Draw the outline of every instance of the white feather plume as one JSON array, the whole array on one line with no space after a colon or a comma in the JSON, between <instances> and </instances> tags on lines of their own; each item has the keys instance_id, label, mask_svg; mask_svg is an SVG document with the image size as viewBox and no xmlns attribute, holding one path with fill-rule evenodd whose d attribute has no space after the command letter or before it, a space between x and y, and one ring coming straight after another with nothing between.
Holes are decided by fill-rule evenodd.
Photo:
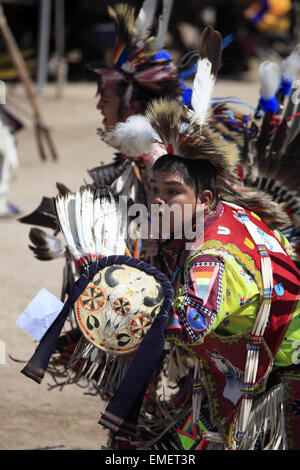
<instances>
[{"instance_id":1,"label":"white feather plume","mask_svg":"<svg viewBox=\"0 0 300 470\"><path fill-rule=\"evenodd\" d=\"M210 108L210 103L216 77L211 73L211 69L212 65L210 61L206 58L205 58L198 61L197 66L197 71L194 79L191 103L193 107L194 111L192 118L192 123L196 122L201 126L205 124L207 120L208 115L208 111Z\"/></svg>"},{"instance_id":2,"label":"white feather plume","mask_svg":"<svg viewBox=\"0 0 300 470\"><path fill-rule=\"evenodd\" d=\"M143 4L135 21L134 29L137 38L142 38L148 30L152 24L154 16L157 6L157 0L145 0Z\"/></svg>"},{"instance_id":3,"label":"white feather plume","mask_svg":"<svg viewBox=\"0 0 300 470\"><path fill-rule=\"evenodd\" d=\"M280 83L280 69L279 65L274 62L269 61L265 61L260 64L258 74L259 74L260 90L260 94L261 98L266 99L270 99L275 95L278 90Z\"/></svg>"},{"instance_id":4,"label":"white feather plume","mask_svg":"<svg viewBox=\"0 0 300 470\"><path fill-rule=\"evenodd\" d=\"M159 20L159 25L158 29L156 42L157 48L158 50L164 47L167 32L170 18L173 6L173 0L163 0L163 8L162 13Z\"/></svg>"},{"instance_id":5,"label":"white feather plume","mask_svg":"<svg viewBox=\"0 0 300 470\"><path fill-rule=\"evenodd\" d=\"M300 44L298 44L293 50L289 56L283 61L280 68L281 72L281 76L285 79L291 81L295 79L298 72L300 68Z\"/></svg>"},{"instance_id":6,"label":"white feather plume","mask_svg":"<svg viewBox=\"0 0 300 470\"><path fill-rule=\"evenodd\" d=\"M113 133L113 141L114 147L118 148L120 152L127 156L138 156L144 153L150 153L153 149L153 144L158 141L158 137L147 119L141 115L132 115L125 122L119 123L115 126Z\"/></svg>"}]
</instances>

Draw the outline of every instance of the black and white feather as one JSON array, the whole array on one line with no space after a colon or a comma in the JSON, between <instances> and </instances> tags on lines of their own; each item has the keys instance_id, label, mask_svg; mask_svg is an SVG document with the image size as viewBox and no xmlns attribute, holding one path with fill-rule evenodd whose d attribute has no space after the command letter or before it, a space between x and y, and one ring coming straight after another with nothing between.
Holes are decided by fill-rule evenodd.
<instances>
[{"instance_id":1,"label":"black and white feather","mask_svg":"<svg viewBox=\"0 0 300 470\"><path fill-rule=\"evenodd\" d=\"M56 236L50 234L41 229L37 228L32 228L29 233L29 237L32 243L29 247L33 252L36 258L43 261L52 259L61 258L65 256L66 248L60 239Z\"/></svg>"},{"instance_id":2,"label":"black and white feather","mask_svg":"<svg viewBox=\"0 0 300 470\"><path fill-rule=\"evenodd\" d=\"M110 186L124 171L128 165L128 161L123 160L117 156L112 163L108 164L101 164L98 166L91 169L87 170L88 174L91 178L96 186Z\"/></svg>"},{"instance_id":3,"label":"black and white feather","mask_svg":"<svg viewBox=\"0 0 300 470\"><path fill-rule=\"evenodd\" d=\"M193 89L191 102L194 112L192 116L192 122L194 122L201 126L206 124L211 104L211 98L217 75L222 63L222 38L219 32L214 30L212 26L207 26L203 31L200 38L199 51L199 57L197 63L197 69L193 84Z\"/></svg>"}]
</instances>

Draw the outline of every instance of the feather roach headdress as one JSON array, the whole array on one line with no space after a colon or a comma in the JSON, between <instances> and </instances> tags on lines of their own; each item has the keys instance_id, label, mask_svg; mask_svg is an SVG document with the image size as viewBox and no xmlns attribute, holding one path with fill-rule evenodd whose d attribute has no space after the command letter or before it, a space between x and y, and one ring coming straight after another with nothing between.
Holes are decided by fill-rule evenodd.
<instances>
[{"instance_id":1,"label":"feather roach headdress","mask_svg":"<svg viewBox=\"0 0 300 470\"><path fill-rule=\"evenodd\" d=\"M239 149L233 142L226 139L211 124L212 117L211 110L211 98L218 71L221 65L222 43L221 35L210 26L207 26L200 36L199 55L193 86L192 99L193 111L175 100L153 100L148 106L144 116L133 116L124 123L117 124L112 134L112 140L117 148L122 152L126 150L126 155L133 156L151 149L152 144L159 142L164 145L168 154L173 154L183 158L208 160L216 169L217 177L217 188L221 197L229 202L233 202L258 213L272 229L287 222L287 217L283 210L268 195L261 191L241 184L238 174L238 168L240 160Z\"/></svg>"},{"instance_id":2,"label":"feather roach headdress","mask_svg":"<svg viewBox=\"0 0 300 470\"><path fill-rule=\"evenodd\" d=\"M110 81L123 81L125 85L124 101L128 106L135 86L159 96L180 96L180 84L172 68L170 57L161 50L163 48L173 4L173 0L163 0L162 9L155 36L153 30L157 7L157 0L145 0L137 16L133 7L124 3L109 7L108 12L115 25L116 37L112 68L105 68L91 63L90 68L100 76L99 88L103 88Z\"/></svg>"}]
</instances>

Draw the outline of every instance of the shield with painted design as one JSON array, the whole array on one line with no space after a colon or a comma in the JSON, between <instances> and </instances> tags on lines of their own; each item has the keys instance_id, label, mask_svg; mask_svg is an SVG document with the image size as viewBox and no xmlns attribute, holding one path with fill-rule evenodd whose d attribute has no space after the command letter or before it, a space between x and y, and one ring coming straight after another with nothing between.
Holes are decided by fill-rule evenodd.
<instances>
[{"instance_id":1,"label":"shield with painted design","mask_svg":"<svg viewBox=\"0 0 300 470\"><path fill-rule=\"evenodd\" d=\"M106 266L98 271L75 302L74 308L75 318L84 337L96 347L110 354L116 355L129 354L137 349L152 325L155 319L162 309L166 295L164 284L154 274L155 269L144 263L138 263L134 266L123 263Z\"/></svg>"}]
</instances>

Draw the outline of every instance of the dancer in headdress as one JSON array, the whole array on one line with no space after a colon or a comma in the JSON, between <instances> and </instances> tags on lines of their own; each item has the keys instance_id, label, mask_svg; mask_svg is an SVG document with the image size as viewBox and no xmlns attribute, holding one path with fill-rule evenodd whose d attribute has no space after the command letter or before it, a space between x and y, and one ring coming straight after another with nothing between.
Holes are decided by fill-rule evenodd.
<instances>
[{"instance_id":1,"label":"dancer in headdress","mask_svg":"<svg viewBox=\"0 0 300 470\"><path fill-rule=\"evenodd\" d=\"M155 35L153 29L158 9L158 0L145 0L138 14L130 4L124 3L109 7L108 11L115 25L116 35L113 63L111 67L95 63L88 65L99 81L97 85L100 96L97 108L102 111L104 129L97 130L104 141L113 146L110 136L115 125L136 113L142 113L146 105L152 98L160 97L181 99L182 89L170 56L164 49L169 20L173 4L173 0L164 0ZM150 155L144 152L140 155L128 155L117 152L114 161L106 165L101 165L88 170L93 186L110 186L116 196L126 195L129 202L146 203L149 170L157 157L166 152L162 145L157 144L152 150ZM49 260L62 255L65 250L56 236L59 229L52 199L45 197L38 208L32 213L19 220L24 223L54 229L54 237L40 228L32 228L30 232L31 248L38 259ZM73 283L79 273L67 261L65 269L61 297L63 301ZM143 257L155 256L158 247L153 242L149 250L143 253ZM131 247L137 257L140 253L140 242L136 241ZM68 191L64 184L58 183L57 188L61 195Z\"/></svg>"},{"instance_id":2,"label":"dancer in headdress","mask_svg":"<svg viewBox=\"0 0 300 470\"><path fill-rule=\"evenodd\" d=\"M278 204L262 191L246 187L237 176L239 161L237 147L226 140L206 121L212 90L220 64L221 44L220 36L209 28L203 33L192 101L193 113L176 101L161 100L148 108L145 119L139 115L139 128L146 139L135 140L143 143L142 151L159 142L169 153L155 162L149 200L150 205L158 198L160 206L170 206L181 185L185 191L180 193L179 202L195 204L196 199L204 208L204 240L194 240L193 251L185 249L186 240L172 240L163 245L164 262L174 283L176 298L166 330L167 339L186 349L196 361L194 365L193 403L192 418L187 417L183 430L174 433L172 428L163 445L177 445L170 442L171 434L179 446L210 447L216 444L223 448L250 448L265 439L270 448L287 447L282 426L284 419L279 406L286 398L282 384L266 390L267 379L282 380L282 374L273 375L277 367L280 373L293 365L293 343L298 340L297 332L299 285L299 273L287 253L289 247L285 237L278 232L274 236L273 229L290 224L286 214ZM125 379L101 418L101 422L119 435L128 432L138 438L134 431L143 394L159 355L153 360L144 382L135 380L151 356L147 356L154 347L146 335L148 347L137 349L133 368L126 369L118 366L114 375ZM91 359L92 363L82 361L92 375L99 366L91 347L81 341L73 359ZM135 134L126 132L126 123L115 130L111 136L115 141L122 135L118 145L126 145L124 137ZM137 324L135 318L115 340L124 346L124 337L133 335ZM209 416L205 414L206 406L201 408L201 396L205 389L211 411ZM101 323L95 309L90 326L94 328ZM264 423L271 423L269 436L263 429L260 420L263 416ZM293 379L284 378L285 387L297 388ZM23 372L30 376L30 367L39 357L38 353ZM43 362L41 378L47 368L48 356ZM67 308L73 304L77 293L73 293ZM133 384L137 394L127 395ZM139 442L131 446L144 446ZM175 189L171 187L170 174ZM203 377L203 389L199 381ZM160 335L164 327L160 324ZM87 259L88 266L93 259ZM215 397L214 390L220 392ZM226 406L226 419L223 410ZM252 399L255 404L251 410Z\"/></svg>"},{"instance_id":3,"label":"dancer in headdress","mask_svg":"<svg viewBox=\"0 0 300 470\"><path fill-rule=\"evenodd\" d=\"M184 229L187 218L172 222L169 239L163 245L162 254L175 290L175 299L165 331L166 339L176 347L185 348L195 360L192 393L191 413L143 448L152 449L299 449L297 404L300 396L298 363L300 273L290 256L291 247L279 229L291 223L283 208L261 189L247 186L238 176L239 156L236 146L210 127L207 113L209 101L219 66L221 43L220 35L208 27L202 34L192 100L193 114L178 102L158 100L147 107L144 133L149 133L149 123L153 128L152 139L163 143L168 150L168 154L158 159L154 165L148 204L160 206L161 222L171 207L177 204L184 211L188 204L192 209L195 230L197 209L203 210L203 229L191 237L178 237L179 229ZM125 388L119 388L100 420L101 424L125 435L127 418L121 410L121 394ZM283 178L288 187L299 198L299 189L292 178L299 170L293 150L298 134L293 136L293 145L282 156L281 164L285 171ZM163 236L161 223L156 228ZM141 363L144 353L138 351Z\"/></svg>"},{"instance_id":4,"label":"dancer in headdress","mask_svg":"<svg viewBox=\"0 0 300 470\"><path fill-rule=\"evenodd\" d=\"M108 68L95 63L89 66L98 78L98 92L100 96L97 108L102 111L104 128L99 132L104 141L113 146L115 145L110 139L114 126L137 112L142 113L150 99L157 97L181 99L182 85L177 77L170 55L162 49L164 45L170 16L173 4L172 0L164 0L155 36L152 31L159 2L146 0L136 16L134 8L128 4L120 4L109 8L109 13L115 24L116 32L115 52L112 67ZM87 171L93 180L91 185L82 186L77 196L82 205L77 214L81 211L90 213L93 198L85 198L85 194L99 187L110 187L115 196L126 196L129 203L146 203L149 173L154 161L166 151L162 145L156 143L148 154L145 150L140 154L117 153L113 162L107 165L101 165ZM22 218L21 222L40 226L30 230L30 247L39 260L49 260L63 256L67 259L64 268L61 298L63 301L71 290L74 283L88 264L94 261L93 257L79 247L76 256L63 235L60 218L57 213L55 198L44 197L38 209L31 214ZM75 321L70 318L70 325L57 343L57 354L53 356L48 370L59 384L66 377L68 361L81 336ZM157 253L157 243L146 239L142 251L140 249L140 240L126 241L131 254L153 262ZM60 182L57 186L60 195L68 197L71 192ZM54 229L54 234L50 234L39 227ZM108 215L105 220L111 230ZM93 380L87 380L88 384L93 384ZM73 380L69 378L69 384ZM77 380L76 374L73 379Z\"/></svg>"},{"instance_id":5,"label":"dancer in headdress","mask_svg":"<svg viewBox=\"0 0 300 470\"><path fill-rule=\"evenodd\" d=\"M158 1L146 0L136 16L133 7L128 4L118 4L109 8L109 13L115 25L116 33L115 48L112 67L108 67L95 63L88 65L98 78L98 93L100 97L97 107L102 113L104 129L97 130L102 139L116 150L116 155L112 163L97 166L87 171L95 186L109 186L117 196L125 195L130 202L145 203L149 184L149 174L154 161L166 151L162 144L155 143L138 156L133 140L121 151L112 131L117 123L125 121L128 116L132 116L132 127L126 126L127 141L131 132L135 132L139 119L134 119L134 115L143 113L147 104L152 99L159 97L178 99L188 105L190 104L190 89L186 87L169 54L164 48L169 20L173 4L173 0L163 0L155 36L153 32L153 27L158 9ZM230 138L240 142L241 132L248 118L231 110L229 120L226 104L217 102L213 107L214 125ZM33 228L30 232L31 248L38 259L49 260L62 255L64 249L57 238L39 228ZM54 229L54 236L59 231L52 200L45 197L38 208L32 213L19 220L24 223ZM137 241L131 248L135 255L154 263L157 250L157 244L145 239L142 248ZM74 277L71 267L67 264L65 270L61 297L63 300L70 290ZM57 183L58 190L62 194L69 190L63 184ZM119 140L121 132L119 128Z\"/></svg>"}]
</instances>

